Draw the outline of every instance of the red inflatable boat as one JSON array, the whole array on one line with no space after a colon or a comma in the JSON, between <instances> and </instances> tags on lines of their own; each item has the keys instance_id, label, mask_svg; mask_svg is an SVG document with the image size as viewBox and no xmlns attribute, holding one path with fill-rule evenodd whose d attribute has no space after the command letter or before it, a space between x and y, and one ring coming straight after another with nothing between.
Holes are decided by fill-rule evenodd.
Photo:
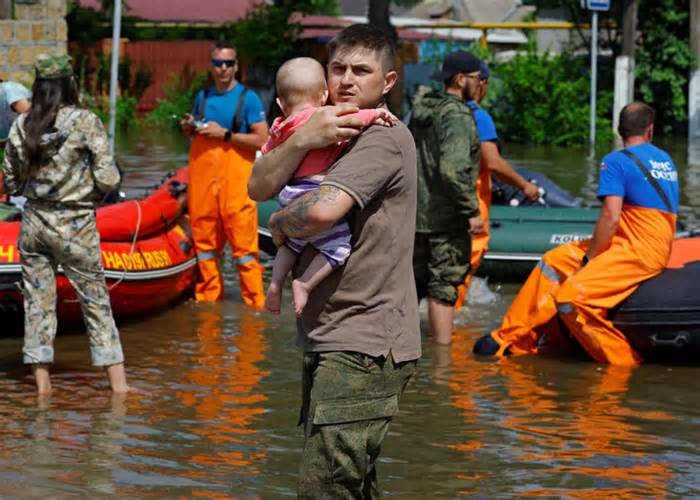
<instances>
[{"instance_id":1,"label":"red inflatable boat","mask_svg":"<svg viewBox=\"0 0 700 500\"><path fill-rule=\"evenodd\" d=\"M196 261L186 216L184 193L187 183L187 168L182 168L176 175L166 178L160 186L144 199L123 201L97 209L97 225L100 235L103 261L114 314L118 316L136 315L155 310L179 299L192 288L195 279ZM22 311L21 272L16 244L20 226L19 220L0 222L0 313L4 319L9 314L17 315ZM73 289L59 269L57 280L57 311L59 319L71 321L80 317L80 307Z\"/></svg>"}]
</instances>

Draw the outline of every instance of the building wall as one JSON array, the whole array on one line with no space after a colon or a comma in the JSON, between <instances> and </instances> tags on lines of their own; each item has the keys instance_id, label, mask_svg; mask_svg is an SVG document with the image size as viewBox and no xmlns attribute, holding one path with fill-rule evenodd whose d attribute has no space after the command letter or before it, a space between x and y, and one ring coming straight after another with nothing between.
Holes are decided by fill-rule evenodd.
<instances>
[{"instance_id":1,"label":"building wall","mask_svg":"<svg viewBox=\"0 0 700 500\"><path fill-rule=\"evenodd\" d=\"M13 19L0 19L0 79L17 81L26 84L31 84L34 78L33 61L38 54L44 52L56 52L65 53L67 49L67 25L65 19L67 4L67 0L15 0Z\"/></svg>"}]
</instances>

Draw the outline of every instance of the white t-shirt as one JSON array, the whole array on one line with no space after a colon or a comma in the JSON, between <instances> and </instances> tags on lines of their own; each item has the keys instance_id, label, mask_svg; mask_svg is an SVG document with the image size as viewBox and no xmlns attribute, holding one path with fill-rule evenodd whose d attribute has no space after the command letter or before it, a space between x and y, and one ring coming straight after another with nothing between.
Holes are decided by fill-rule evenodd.
<instances>
[{"instance_id":1,"label":"white t-shirt","mask_svg":"<svg viewBox=\"0 0 700 500\"><path fill-rule=\"evenodd\" d=\"M31 92L21 84L15 82L7 81L5 82L0 82L0 140L6 140L9 133L9 129L17 115L10 105L22 99L31 100Z\"/></svg>"}]
</instances>

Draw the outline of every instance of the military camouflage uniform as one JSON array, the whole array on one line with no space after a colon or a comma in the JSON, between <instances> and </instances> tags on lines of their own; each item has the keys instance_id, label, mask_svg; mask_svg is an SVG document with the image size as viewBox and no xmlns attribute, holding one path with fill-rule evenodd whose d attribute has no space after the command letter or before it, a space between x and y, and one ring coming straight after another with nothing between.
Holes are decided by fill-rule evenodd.
<instances>
[{"instance_id":1,"label":"military camouflage uniform","mask_svg":"<svg viewBox=\"0 0 700 500\"><path fill-rule=\"evenodd\" d=\"M25 179L23 175L27 162L23 145L26 114L20 116L11 127L3 165L5 188L11 194L27 197L18 242L24 289L25 333L23 355L24 363L51 363L54 357L53 342L56 331L56 290L55 273L59 265L74 287L79 298L89 338L92 362L96 366L107 366L123 362L124 358L118 332L113 318L104 276L99 239L95 221L95 202L105 193L114 190L121 178L109 152L108 138L98 117L88 110L67 106L59 110L54 127L41 137L43 157L36 175Z\"/></svg>"},{"instance_id":2,"label":"military camouflage uniform","mask_svg":"<svg viewBox=\"0 0 700 500\"><path fill-rule=\"evenodd\" d=\"M399 411L399 400L410 378L415 372L417 361L394 363L392 355L373 357L362 353L340 352L304 353L302 380L302 396L303 400L300 423L304 425L305 437L301 465L298 497L311 499L326 498L375 498L379 496L375 463L392 418Z\"/></svg>"},{"instance_id":3,"label":"military camouflage uniform","mask_svg":"<svg viewBox=\"0 0 700 500\"><path fill-rule=\"evenodd\" d=\"M449 304L454 304L457 299L457 287L463 282L469 271L471 248L471 241L468 231L469 219L479 215L476 183L480 166L480 143L471 109L456 96L434 91L416 100L409 126L416 142L418 162L418 197L414 259L414 271L419 297L427 296Z\"/></svg>"}]
</instances>

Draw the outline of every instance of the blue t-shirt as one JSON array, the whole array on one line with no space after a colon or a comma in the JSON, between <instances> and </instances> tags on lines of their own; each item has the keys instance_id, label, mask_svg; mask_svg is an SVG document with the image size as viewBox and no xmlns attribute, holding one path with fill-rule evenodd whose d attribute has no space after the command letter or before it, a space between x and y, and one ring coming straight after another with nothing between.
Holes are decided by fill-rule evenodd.
<instances>
[{"instance_id":1,"label":"blue t-shirt","mask_svg":"<svg viewBox=\"0 0 700 500\"><path fill-rule=\"evenodd\" d=\"M214 86L206 89L206 103L203 117L205 121L214 121L227 130L231 128L241 93L244 85L238 83L230 90L220 95ZM266 117L261 100L253 90L249 89L244 97L240 133L249 133L250 125L265 121ZM197 95L191 114L198 119L202 119L201 112L201 103L205 90L201 90Z\"/></svg>"},{"instance_id":2,"label":"blue t-shirt","mask_svg":"<svg viewBox=\"0 0 700 500\"><path fill-rule=\"evenodd\" d=\"M600 178L597 196L601 198L608 196L619 196L623 198L625 204L668 212L666 205L654 188L647 180L637 165L620 151L616 151L605 156L601 163ZM672 206L674 215L678 210L678 176L675 164L667 153L651 144L646 143L626 148L632 153L647 167L651 174L657 181L667 196Z\"/></svg>"},{"instance_id":3,"label":"blue t-shirt","mask_svg":"<svg viewBox=\"0 0 700 500\"><path fill-rule=\"evenodd\" d=\"M498 137L494 121L488 112L482 108L474 101L468 101L467 104L472 110L477 128L477 132L481 142L485 142L489 141L498 142Z\"/></svg>"}]
</instances>

